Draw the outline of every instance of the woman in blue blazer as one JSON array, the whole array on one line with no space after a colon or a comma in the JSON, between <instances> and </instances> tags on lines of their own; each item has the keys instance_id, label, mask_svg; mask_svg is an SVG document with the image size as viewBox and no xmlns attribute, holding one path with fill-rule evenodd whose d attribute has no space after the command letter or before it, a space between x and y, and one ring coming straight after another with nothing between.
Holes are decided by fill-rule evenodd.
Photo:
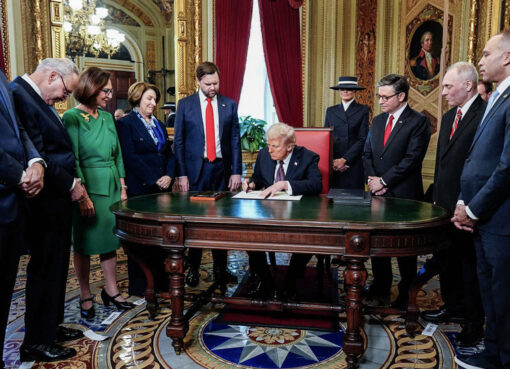
<instances>
[{"instance_id":1,"label":"woman in blue blazer","mask_svg":"<svg viewBox=\"0 0 510 369\"><path fill-rule=\"evenodd\" d=\"M175 170L175 160L168 137L166 129L153 115L160 98L160 92L156 86L143 82L136 82L128 89L128 100L132 108L131 113L116 122L118 134L125 164L127 192L129 197L146 194L162 192L171 190L171 186ZM153 271L157 287L166 288L163 264L164 256L157 250L148 254L145 249L143 259ZM143 296L146 286L145 276L137 265L129 259L128 263L129 285L129 294ZM164 285L158 285L159 280Z\"/></svg>"}]
</instances>

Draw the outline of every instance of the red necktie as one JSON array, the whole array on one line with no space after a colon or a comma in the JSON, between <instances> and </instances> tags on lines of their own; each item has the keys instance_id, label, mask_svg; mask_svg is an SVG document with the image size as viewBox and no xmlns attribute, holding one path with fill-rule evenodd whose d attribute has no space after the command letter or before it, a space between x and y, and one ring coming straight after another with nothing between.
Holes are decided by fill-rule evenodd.
<instances>
[{"instance_id":1,"label":"red necktie","mask_svg":"<svg viewBox=\"0 0 510 369\"><path fill-rule=\"evenodd\" d=\"M460 121L462 118L462 112L460 108L458 108L457 115L451 130L450 139L451 140L454 134L458 127L458 125Z\"/></svg>"},{"instance_id":2,"label":"red necktie","mask_svg":"<svg viewBox=\"0 0 510 369\"><path fill-rule=\"evenodd\" d=\"M390 115L389 120L387 124L384 132L384 136L383 147L385 146L390 135L392 130L394 116L392 115Z\"/></svg>"},{"instance_id":3,"label":"red necktie","mask_svg":"<svg viewBox=\"0 0 510 369\"><path fill-rule=\"evenodd\" d=\"M206 115L206 138L207 156L208 160L212 162L216 159L215 131L214 120L214 115L212 106L211 102L211 98L207 98Z\"/></svg>"}]
</instances>

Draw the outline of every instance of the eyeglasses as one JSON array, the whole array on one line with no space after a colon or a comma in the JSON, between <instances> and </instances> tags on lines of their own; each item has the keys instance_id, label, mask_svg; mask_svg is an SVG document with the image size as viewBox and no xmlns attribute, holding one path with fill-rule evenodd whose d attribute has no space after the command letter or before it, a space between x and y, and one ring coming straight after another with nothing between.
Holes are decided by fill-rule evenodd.
<instances>
[{"instance_id":1,"label":"eyeglasses","mask_svg":"<svg viewBox=\"0 0 510 369\"><path fill-rule=\"evenodd\" d=\"M64 93L65 97L68 97L72 92L68 90L63 78L61 74L59 73L58 72L59 77L60 77L64 87Z\"/></svg>"},{"instance_id":2,"label":"eyeglasses","mask_svg":"<svg viewBox=\"0 0 510 369\"><path fill-rule=\"evenodd\" d=\"M386 102L388 101L393 97L400 94L402 92L398 92L392 95L388 96L387 96L376 94L376 96L378 100L381 99L384 101L382 102Z\"/></svg>"},{"instance_id":3,"label":"eyeglasses","mask_svg":"<svg viewBox=\"0 0 510 369\"><path fill-rule=\"evenodd\" d=\"M112 95L113 93L113 89L108 89L104 88L106 89L102 89L100 90L106 94L104 95Z\"/></svg>"}]
</instances>

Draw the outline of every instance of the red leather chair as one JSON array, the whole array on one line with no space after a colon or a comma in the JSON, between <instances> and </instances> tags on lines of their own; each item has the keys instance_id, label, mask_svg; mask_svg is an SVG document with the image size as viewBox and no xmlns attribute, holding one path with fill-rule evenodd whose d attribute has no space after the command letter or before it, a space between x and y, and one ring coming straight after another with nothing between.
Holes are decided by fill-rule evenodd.
<instances>
[{"instance_id":1,"label":"red leather chair","mask_svg":"<svg viewBox=\"0 0 510 369\"><path fill-rule=\"evenodd\" d=\"M318 164L322 179L322 194L327 194L329 191L329 185L331 181L333 153L333 128L329 127L325 128L295 128L296 138L296 143L298 146L302 146L316 153L320 156L319 164ZM318 290L322 292L323 286L323 282L324 268L327 272L327 277L331 276L329 272L331 267L330 258L323 255L316 255L317 259L318 286ZM270 252L269 256L271 264L274 269L276 266L276 262L274 253Z\"/></svg>"},{"instance_id":2,"label":"red leather chair","mask_svg":"<svg viewBox=\"0 0 510 369\"><path fill-rule=\"evenodd\" d=\"M321 157L318 165L322 178L322 194L328 194L330 185L332 172L333 148L333 128L328 127L326 128L312 128L295 128L296 138L296 143L298 146L302 146L316 153Z\"/></svg>"}]
</instances>

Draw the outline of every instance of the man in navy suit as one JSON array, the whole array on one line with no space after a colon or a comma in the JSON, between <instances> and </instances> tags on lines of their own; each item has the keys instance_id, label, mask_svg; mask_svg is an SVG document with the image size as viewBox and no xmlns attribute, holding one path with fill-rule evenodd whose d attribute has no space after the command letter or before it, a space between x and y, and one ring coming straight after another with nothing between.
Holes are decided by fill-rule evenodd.
<instances>
[{"instance_id":1,"label":"man in navy suit","mask_svg":"<svg viewBox=\"0 0 510 369\"><path fill-rule=\"evenodd\" d=\"M306 148L295 145L296 141L295 130L291 127L282 123L272 124L267 132L268 146L260 151L257 158L252 179L244 181L242 186L244 191L262 188L261 197L271 196L280 191L285 191L290 195L315 195L320 194L322 187L321 175L318 168L319 156ZM251 293L256 297L270 297L275 290L264 252L250 252L250 270L260 278L261 284ZM297 277L301 276L311 255L293 254L285 280L285 286L291 293L295 293L295 281Z\"/></svg>"},{"instance_id":2,"label":"man in navy suit","mask_svg":"<svg viewBox=\"0 0 510 369\"><path fill-rule=\"evenodd\" d=\"M78 81L79 71L73 62L68 59L58 59L48 58L43 60L32 74L18 77L11 83L15 106L20 120L35 146L47 164L44 190L35 198L29 201L27 217L27 243L31 256L27 269L25 328L24 341L20 348L20 361L52 361L65 359L75 355L76 351L56 343L83 337L81 331L59 325L63 322L65 297L71 242L72 201L83 197L83 190L75 171L76 160L68 134L53 105L57 102L65 101L72 92Z\"/></svg>"},{"instance_id":3,"label":"man in navy suit","mask_svg":"<svg viewBox=\"0 0 510 369\"><path fill-rule=\"evenodd\" d=\"M407 103L408 97L409 85L405 77L394 74L389 74L381 79L378 84L378 95L379 103L383 112L374 118L365 144L363 156L365 171L368 177L368 185L373 195L419 200L423 200L423 188L421 172L422 164L428 145L430 137L430 122L425 116L410 108ZM392 279L391 258L371 258L374 281L368 292L368 297L375 297L385 303L389 301ZM401 308L407 305L409 289L416 274L416 257L398 257L401 280L399 284L399 295L394 305Z\"/></svg>"},{"instance_id":4,"label":"man in navy suit","mask_svg":"<svg viewBox=\"0 0 510 369\"><path fill-rule=\"evenodd\" d=\"M460 190L460 176L477 128L485 111L486 103L477 92L478 74L474 65L466 62L458 62L448 68L442 82L442 94L453 108L443 115L438 139L433 190L434 203L448 210L451 217L454 212ZM438 323L454 322L463 324L462 332L456 337L456 346L475 346L482 337L485 317L482 305L476 272L476 256L472 234L455 229L452 224L450 236L451 246L447 249L434 253L439 269L441 294L444 304L441 309L422 312L422 318L427 321Z\"/></svg>"},{"instance_id":5,"label":"man in navy suit","mask_svg":"<svg viewBox=\"0 0 510 369\"><path fill-rule=\"evenodd\" d=\"M210 62L203 62L196 69L197 82L200 88L198 92L179 101L175 122L174 141L174 150L178 166L178 182L180 191L202 191L206 190L221 191L228 189L232 191L238 188L241 182L241 162L240 129L238 120L237 105L232 99L218 94L219 86L219 71L216 65ZM213 250L213 256L214 268L213 269L215 280L221 284L237 282L237 278L227 271L227 252L223 250ZM194 248L189 250L188 256L190 267L186 281L189 286L196 286L198 282L198 270L201 261L202 249Z\"/></svg>"},{"instance_id":6,"label":"man in navy suit","mask_svg":"<svg viewBox=\"0 0 510 369\"><path fill-rule=\"evenodd\" d=\"M482 299L486 315L485 350L472 356L457 355L455 360L461 366L467 368L510 368L510 274L508 270L510 263L510 89L510 31L508 30L491 37L485 46L479 65L483 80L496 83L497 87L489 99L485 113L476 132L463 169L460 181L460 193L452 221L457 228L471 232L475 231L475 241L478 276Z\"/></svg>"},{"instance_id":7,"label":"man in navy suit","mask_svg":"<svg viewBox=\"0 0 510 369\"><path fill-rule=\"evenodd\" d=\"M13 103L11 91L4 73L0 71L0 132L0 193L0 341L2 349L0 353L0 368L4 368L3 355L5 332L17 270L20 255L22 251L24 230L23 226L25 214L24 197L35 197L43 188L44 172L44 163L24 129L18 122Z\"/></svg>"},{"instance_id":8,"label":"man in navy suit","mask_svg":"<svg viewBox=\"0 0 510 369\"><path fill-rule=\"evenodd\" d=\"M347 188L364 189L365 184L362 157L363 149L368 132L368 127L370 111L368 106L357 103L354 99L355 91L366 89L358 85L356 77L343 76L345 77L339 77L337 85L329 88L340 91L342 102L338 104L327 108L325 117L324 126L333 128L334 145L333 146L333 165L332 188Z\"/></svg>"}]
</instances>

